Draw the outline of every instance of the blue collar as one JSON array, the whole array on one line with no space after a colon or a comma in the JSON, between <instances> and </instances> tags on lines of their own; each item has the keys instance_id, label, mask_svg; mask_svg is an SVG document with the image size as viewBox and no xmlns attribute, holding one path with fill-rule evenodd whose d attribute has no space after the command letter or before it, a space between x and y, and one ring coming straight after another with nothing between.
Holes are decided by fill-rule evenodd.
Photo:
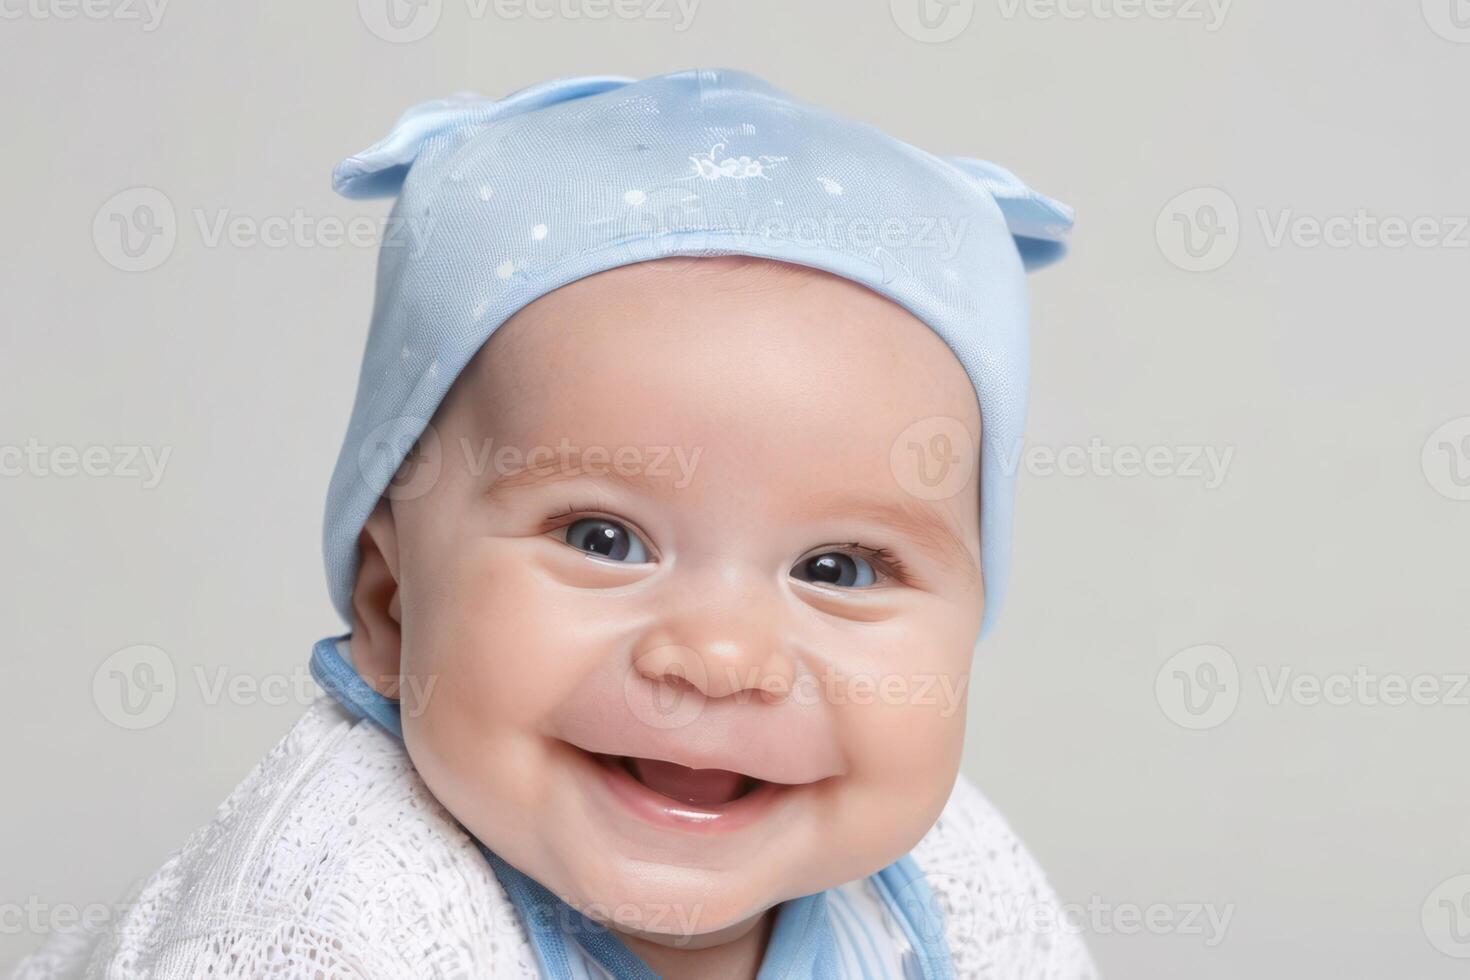
<instances>
[{"instance_id":1,"label":"blue collar","mask_svg":"<svg viewBox=\"0 0 1470 980\"><path fill-rule=\"evenodd\" d=\"M558 980L572 976L567 940L571 936L598 963L618 980L656 980L656 975L606 927L589 919L477 841L524 923L546 976ZM836 980L840 973L825 891L780 904L773 931L757 980L783 980L795 977ZM906 935L915 953L923 980L954 980L937 904L914 860L907 855L870 878ZM336 649L341 636L322 639L313 648L309 670L318 684L352 714L373 721L401 741L402 729L398 702L374 691Z\"/></svg>"}]
</instances>

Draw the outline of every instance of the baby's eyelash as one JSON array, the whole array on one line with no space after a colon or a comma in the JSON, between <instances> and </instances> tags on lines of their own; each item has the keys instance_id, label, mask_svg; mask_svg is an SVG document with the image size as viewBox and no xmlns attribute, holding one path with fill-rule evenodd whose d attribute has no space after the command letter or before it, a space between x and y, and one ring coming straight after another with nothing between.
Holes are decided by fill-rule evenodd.
<instances>
[{"instance_id":1,"label":"baby's eyelash","mask_svg":"<svg viewBox=\"0 0 1470 980\"><path fill-rule=\"evenodd\" d=\"M831 545L829 550L844 550L856 553L873 564L887 576L904 585L914 585L914 579L906 564L888 548L868 546L857 541ZM588 501L566 506L552 513L547 520L548 529L554 529L571 522L571 518L600 518L617 521L632 527L626 520L615 516L599 503Z\"/></svg>"},{"instance_id":2,"label":"baby's eyelash","mask_svg":"<svg viewBox=\"0 0 1470 980\"><path fill-rule=\"evenodd\" d=\"M901 559L886 547L870 547L857 542L852 542L837 546L855 552L879 567L891 577L904 584L913 584L907 567Z\"/></svg>"}]
</instances>

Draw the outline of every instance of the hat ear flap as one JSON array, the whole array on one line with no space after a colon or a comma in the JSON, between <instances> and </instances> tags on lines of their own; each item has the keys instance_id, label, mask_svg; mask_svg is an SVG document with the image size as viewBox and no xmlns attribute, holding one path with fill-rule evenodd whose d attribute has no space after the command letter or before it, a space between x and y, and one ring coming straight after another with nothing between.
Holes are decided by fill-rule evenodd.
<instances>
[{"instance_id":1,"label":"hat ear flap","mask_svg":"<svg viewBox=\"0 0 1470 980\"><path fill-rule=\"evenodd\" d=\"M345 159L334 168L332 178L333 188L346 198L392 197L398 194L410 167L427 141L439 135L474 128L495 119L601 93L631 83L635 79L619 76L585 76L553 80L519 90L501 99L489 99L474 93L464 92L418 105L403 113L387 136L371 146Z\"/></svg>"},{"instance_id":2,"label":"hat ear flap","mask_svg":"<svg viewBox=\"0 0 1470 980\"><path fill-rule=\"evenodd\" d=\"M1019 250L1026 269L1030 271L1052 263L1065 255L1067 237L1073 227L1075 215L1073 209L1032 189L1013 173L996 164L974 158L951 156L944 159L980 184L992 197L1000 208Z\"/></svg>"}]
</instances>

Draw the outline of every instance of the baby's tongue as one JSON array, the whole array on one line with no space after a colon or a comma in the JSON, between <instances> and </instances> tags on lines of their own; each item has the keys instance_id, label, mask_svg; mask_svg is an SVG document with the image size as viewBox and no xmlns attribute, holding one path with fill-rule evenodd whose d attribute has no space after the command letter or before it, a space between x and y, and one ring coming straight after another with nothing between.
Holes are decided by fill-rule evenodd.
<instances>
[{"instance_id":1,"label":"baby's tongue","mask_svg":"<svg viewBox=\"0 0 1470 980\"><path fill-rule=\"evenodd\" d=\"M741 774L717 769L693 769L664 761L634 758L629 760L633 775L642 783L660 794L694 806L711 807L727 803L739 796L747 778Z\"/></svg>"}]
</instances>

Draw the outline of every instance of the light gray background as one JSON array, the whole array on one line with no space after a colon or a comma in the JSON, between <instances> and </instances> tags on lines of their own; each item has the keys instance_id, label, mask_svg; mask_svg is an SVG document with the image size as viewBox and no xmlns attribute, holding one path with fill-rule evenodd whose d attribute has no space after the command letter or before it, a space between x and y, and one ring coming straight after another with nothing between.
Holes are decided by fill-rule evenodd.
<instances>
[{"instance_id":1,"label":"light gray background","mask_svg":"<svg viewBox=\"0 0 1470 980\"><path fill-rule=\"evenodd\" d=\"M364 246L208 244L200 220L381 217L388 203L341 201L328 188L330 166L379 137L408 105L468 88L492 96L557 75L735 66L932 150L994 158L1080 212L1072 257L1036 278L1031 449L1169 447L1162 475L1051 474L1036 454L1021 481L1012 603L977 662L966 769L1012 819L1066 900L1082 907L1096 959L1109 977L1461 977L1469 967L1446 905L1470 893L1466 778L1468 586L1470 442L1466 293L1470 235L1452 219L1470 213L1470 10L1462 0L1236 0L1223 19L1191 0L1128 19L1130 0L1071 0L1069 17L1038 1L958 0L944 40L899 28L909 3L702 0L686 28L646 0L641 19L475 15L475 0L441 0L435 30L408 44L383 39L366 26L379 2L171 4L151 30L144 6L69 8L66 0L5 0L0 31L3 251L0 274L0 446L75 447L145 446L171 452L161 483L147 488L113 455L109 475L60 477L33 464L0 479L0 636L5 654L6 802L0 806L0 965L36 946L46 920L112 901L180 844L300 712L310 642L337 629L319 570L318 518L370 310L375 251ZM150 272L121 272L106 201L137 186L159 190L177 211L177 242ZM104 660L139 643L161 648L175 674L173 707L155 726L126 731ZM1394 248L1360 227L1342 247L1271 238L1283 215L1297 227L1356 215L1427 220L1420 244ZM1200 271L1188 271L1174 212L1208 222L1197 188L1219 188L1238 211ZM1338 704L1272 692L1283 670L1321 680L1368 671ZM1205 654L1225 687L1208 713L1190 714L1177 670L1194 679ZM1234 454L1218 487L1184 464L1203 447ZM1432 704L1391 704L1393 677L1433 687ZM1222 940L1186 921L1194 905L1232 916ZM1128 913L1158 905L1161 926L1139 926Z\"/></svg>"}]
</instances>

